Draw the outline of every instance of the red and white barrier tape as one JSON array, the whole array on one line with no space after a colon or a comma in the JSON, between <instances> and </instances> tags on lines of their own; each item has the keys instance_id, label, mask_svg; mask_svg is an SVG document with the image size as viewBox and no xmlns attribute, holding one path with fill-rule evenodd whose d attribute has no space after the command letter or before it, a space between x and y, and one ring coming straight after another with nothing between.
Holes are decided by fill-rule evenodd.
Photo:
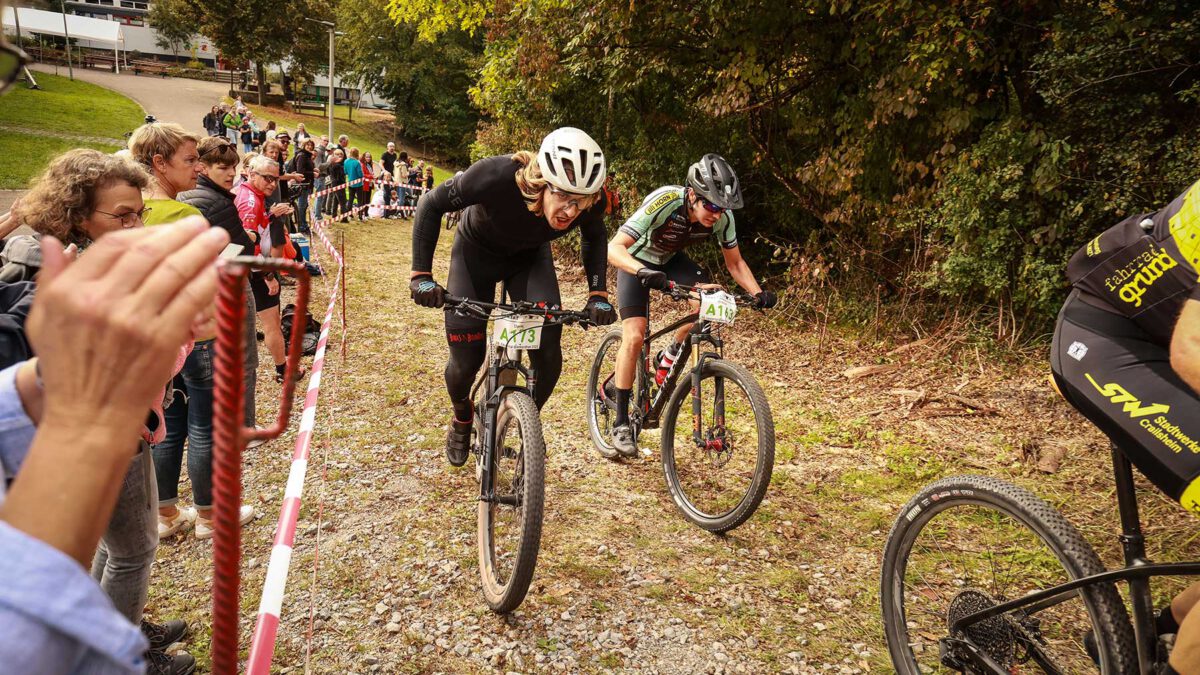
<instances>
[{"instance_id":1,"label":"red and white barrier tape","mask_svg":"<svg viewBox=\"0 0 1200 675\"><path fill-rule=\"evenodd\" d=\"M248 675L269 675L279 627L281 612L295 539L316 416L321 380L334 309L342 289L340 272L336 278L322 325L312 366L290 470L260 602L256 624L251 642L246 671ZM322 227L323 221L319 221L314 228L329 254L342 266L342 258L329 240Z\"/></svg>"}]
</instances>

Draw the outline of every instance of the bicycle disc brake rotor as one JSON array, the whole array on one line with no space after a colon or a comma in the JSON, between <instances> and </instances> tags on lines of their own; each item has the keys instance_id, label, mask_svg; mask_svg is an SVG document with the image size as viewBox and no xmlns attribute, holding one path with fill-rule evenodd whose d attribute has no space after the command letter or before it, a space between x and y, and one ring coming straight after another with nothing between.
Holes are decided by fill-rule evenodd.
<instances>
[{"instance_id":1,"label":"bicycle disc brake rotor","mask_svg":"<svg viewBox=\"0 0 1200 675\"><path fill-rule=\"evenodd\" d=\"M969 625L964 631L964 637L998 663L1007 668L1013 666L1016 640L1015 632L1007 619L1002 616L995 616ZM986 593L975 589L967 589L958 593L951 602L947 618L948 627L961 618L997 605Z\"/></svg>"}]
</instances>

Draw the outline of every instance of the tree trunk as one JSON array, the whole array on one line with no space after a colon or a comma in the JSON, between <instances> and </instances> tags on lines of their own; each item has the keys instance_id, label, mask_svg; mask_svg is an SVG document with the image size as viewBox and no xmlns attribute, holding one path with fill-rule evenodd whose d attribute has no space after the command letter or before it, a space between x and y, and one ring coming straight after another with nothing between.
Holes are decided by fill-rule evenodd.
<instances>
[{"instance_id":1,"label":"tree trunk","mask_svg":"<svg viewBox=\"0 0 1200 675\"><path fill-rule=\"evenodd\" d=\"M255 66L257 81L257 101L260 106L264 104L264 90L266 77L265 76L265 68L262 62L255 60Z\"/></svg>"}]
</instances>

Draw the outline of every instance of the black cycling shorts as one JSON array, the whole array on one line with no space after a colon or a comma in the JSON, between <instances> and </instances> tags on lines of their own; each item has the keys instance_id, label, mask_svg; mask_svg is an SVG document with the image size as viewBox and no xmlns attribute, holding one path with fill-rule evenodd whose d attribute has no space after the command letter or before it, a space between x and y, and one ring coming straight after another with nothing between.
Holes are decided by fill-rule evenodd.
<instances>
[{"instance_id":1,"label":"black cycling shorts","mask_svg":"<svg viewBox=\"0 0 1200 675\"><path fill-rule=\"evenodd\" d=\"M647 317L650 289L643 287L637 277L622 270L617 271L617 296L620 316L622 320L634 317ZM670 280L683 285L693 285L710 282L710 276L683 252L678 252L663 265L637 260L648 268L665 272Z\"/></svg>"},{"instance_id":2,"label":"black cycling shorts","mask_svg":"<svg viewBox=\"0 0 1200 675\"><path fill-rule=\"evenodd\" d=\"M264 277L260 274L252 273L250 283L255 302L256 312L259 312L276 307L280 306L280 293L273 295L269 294L268 288Z\"/></svg>"},{"instance_id":3,"label":"black cycling shorts","mask_svg":"<svg viewBox=\"0 0 1200 675\"><path fill-rule=\"evenodd\" d=\"M1051 354L1051 370L1066 399L1115 442L1137 468L1159 488L1190 510L1200 511L1200 480L1192 487L1200 469L1200 398L1171 368L1169 351L1130 319L1085 302L1075 290L1061 309L1054 335Z\"/></svg>"}]
</instances>

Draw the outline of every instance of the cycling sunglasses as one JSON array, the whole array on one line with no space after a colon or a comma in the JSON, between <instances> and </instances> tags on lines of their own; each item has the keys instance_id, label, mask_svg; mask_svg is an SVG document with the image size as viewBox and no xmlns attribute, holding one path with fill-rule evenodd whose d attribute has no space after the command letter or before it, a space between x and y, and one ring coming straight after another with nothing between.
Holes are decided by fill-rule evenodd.
<instances>
[{"instance_id":1,"label":"cycling sunglasses","mask_svg":"<svg viewBox=\"0 0 1200 675\"><path fill-rule=\"evenodd\" d=\"M704 209L711 213L719 215L725 212L727 208L719 206L702 197L698 197Z\"/></svg>"},{"instance_id":2,"label":"cycling sunglasses","mask_svg":"<svg viewBox=\"0 0 1200 675\"><path fill-rule=\"evenodd\" d=\"M17 46L2 42L0 46L0 93L6 91L16 80L22 69L28 61L28 56Z\"/></svg>"}]
</instances>

